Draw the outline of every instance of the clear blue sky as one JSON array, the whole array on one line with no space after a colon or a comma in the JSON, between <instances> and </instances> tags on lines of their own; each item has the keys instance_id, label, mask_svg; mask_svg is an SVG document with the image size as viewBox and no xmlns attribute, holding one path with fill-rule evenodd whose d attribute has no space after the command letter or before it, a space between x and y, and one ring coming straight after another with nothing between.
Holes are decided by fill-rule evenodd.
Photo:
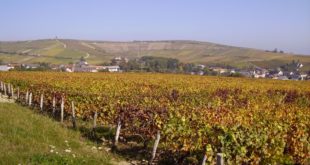
<instances>
[{"instance_id":1,"label":"clear blue sky","mask_svg":"<svg viewBox=\"0 0 310 165\"><path fill-rule=\"evenodd\" d=\"M310 0L151 0L34 0L0 0L0 40L25 40L51 38L58 36L59 38L109 40L118 40L122 41L137 40L194 40L207 41L224 44L231 45L264 49L270 49L277 48L285 51L306 54L310 54Z\"/></svg>"}]
</instances>

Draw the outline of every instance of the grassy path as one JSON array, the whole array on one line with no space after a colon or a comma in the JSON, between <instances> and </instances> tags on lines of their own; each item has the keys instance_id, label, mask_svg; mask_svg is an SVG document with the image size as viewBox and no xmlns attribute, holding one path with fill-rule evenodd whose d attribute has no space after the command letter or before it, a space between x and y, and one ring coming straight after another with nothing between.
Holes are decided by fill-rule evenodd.
<instances>
[{"instance_id":1,"label":"grassy path","mask_svg":"<svg viewBox=\"0 0 310 165\"><path fill-rule=\"evenodd\" d=\"M91 142L81 137L81 134L77 131L70 130L61 126L60 124L45 116L34 113L28 109L20 106L14 103L5 102L5 99L0 99L0 164L128 164L125 162L119 162L118 158L110 153L105 151Z\"/></svg>"}]
</instances>

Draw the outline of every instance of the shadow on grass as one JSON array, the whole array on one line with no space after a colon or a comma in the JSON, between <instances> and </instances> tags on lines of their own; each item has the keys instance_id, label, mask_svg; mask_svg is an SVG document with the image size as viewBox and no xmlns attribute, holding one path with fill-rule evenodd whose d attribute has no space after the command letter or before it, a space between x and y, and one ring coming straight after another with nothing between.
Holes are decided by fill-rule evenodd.
<instances>
[{"instance_id":1,"label":"shadow on grass","mask_svg":"<svg viewBox=\"0 0 310 165\"><path fill-rule=\"evenodd\" d=\"M126 159L129 160L148 160L150 156L151 149L148 145L147 147L147 143L143 143L143 141L140 136L135 135L131 136L126 136L125 138L122 136L120 137L119 142L115 147L112 142L113 142L115 134L115 129L113 128L103 126L99 126L95 128L91 128L85 125L80 125L77 130L82 134L82 136L98 144L100 144L104 143L105 146L110 148L113 153L120 155Z\"/></svg>"},{"instance_id":2,"label":"shadow on grass","mask_svg":"<svg viewBox=\"0 0 310 165\"><path fill-rule=\"evenodd\" d=\"M92 141L97 143L101 143L105 141L105 140L112 141L112 140L114 136L114 129L110 129L112 128L102 126L94 128L90 128L86 126L82 125L83 126L79 126L77 130L82 134L82 136ZM74 129L73 127L72 129Z\"/></svg>"},{"instance_id":3,"label":"shadow on grass","mask_svg":"<svg viewBox=\"0 0 310 165\"><path fill-rule=\"evenodd\" d=\"M111 151L116 154L120 155L126 159L129 160L148 160L150 156L150 149L147 145L146 143L141 143L141 138L138 136L128 136L125 138L121 136L120 141L117 146L114 146L112 142L113 142L115 134L115 129L113 128L101 126L94 128L90 128L84 125L80 126L79 126L77 130L82 134L82 136L98 144L100 144L104 143L105 146L111 148Z\"/></svg>"},{"instance_id":4,"label":"shadow on grass","mask_svg":"<svg viewBox=\"0 0 310 165\"><path fill-rule=\"evenodd\" d=\"M116 146L118 147L113 147L113 152L123 156L128 159L144 160L148 160L150 157L150 150L149 150L142 145L137 143L136 142L133 146L132 144L130 145L124 143L120 143Z\"/></svg>"},{"instance_id":5,"label":"shadow on grass","mask_svg":"<svg viewBox=\"0 0 310 165\"><path fill-rule=\"evenodd\" d=\"M142 136L137 135L125 136L121 134L118 145L115 147L112 142L114 141L115 132L115 128L108 126L104 126L100 125L93 129L91 122L82 120L77 120L77 128L73 128L70 116L64 115L64 123L61 125L74 131L80 132L83 138L90 140L98 145L102 145L102 147L108 148L114 153L120 155L128 160L147 160L150 158L150 154L152 147L148 146L148 142L145 141ZM60 122L60 109L55 109L54 114L52 109L45 109L42 111L36 106L29 107L27 104L18 102L25 107L31 108L34 112L42 115L47 116L55 121ZM43 163L48 162L52 162L65 161L67 160L59 160L58 156L47 157L47 159L43 159L39 154L38 156L32 159L31 161ZM141 164L147 164L146 161Z\"/></svg>"}]
</instances>

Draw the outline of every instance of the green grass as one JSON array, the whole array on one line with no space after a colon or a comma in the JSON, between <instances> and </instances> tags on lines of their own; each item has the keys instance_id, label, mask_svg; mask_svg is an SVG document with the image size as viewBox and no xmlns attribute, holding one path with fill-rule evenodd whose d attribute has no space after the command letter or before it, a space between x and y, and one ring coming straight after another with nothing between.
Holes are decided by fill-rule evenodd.
<instances>
[{"instance_id":1,"label":"green grass","mask_svg":"<svg viewBox=\"0 0 310 165\"><path fill-rule=\"evenodd\" d=\"M59 53L60 53L64 50L63 46L59 43L56 43L52 45L43 49L41 49L35 52L37 54L41 54L47 56L52 56L52 57Z\"/></svg>"},{"instance_id":2,"label":"green grass","mask_svg":"<svg viewBox=\"0 0 310 165\"><path fill-rule=\"evenodd\" d=\"M28 109L12 103L0 103L0 164L69 164L115 164L116 159L113 155L101 150L93 150L92 147L97 145L81 137L81 134L77 131L70 130L64 127L60 124L45 116L37 114ZM71 149L70 153L64 151L67 149Z\"/></svg>"},{"instance_id":3,"label":"green grass","mask_svg":"<svg viewBox=\"0 0 310 165\"><path fill-rule=\"evenodd\" d=\"M30 56L27 56L27 57L23 55L11 54L6 54L0 53L0 60L5 61L3 62L16 63L23 63L23 61L27 61L27 58L30 59L34 58Z\"/></svg>"},{"instance_id":4,"label":"green grass","mask_svg":"<svg viewBox=\"0 0 310 165\"><path fill-rule=\"evenodd\" d=\"M29 52L33 52L35 50L43 49L50 46L55 44L55 40L34 40L32 41L26 41L8 42L0 42L0 49L3 50L11 52L20 52L31 49L32 50Z\"/></svg>"}]
</instances>

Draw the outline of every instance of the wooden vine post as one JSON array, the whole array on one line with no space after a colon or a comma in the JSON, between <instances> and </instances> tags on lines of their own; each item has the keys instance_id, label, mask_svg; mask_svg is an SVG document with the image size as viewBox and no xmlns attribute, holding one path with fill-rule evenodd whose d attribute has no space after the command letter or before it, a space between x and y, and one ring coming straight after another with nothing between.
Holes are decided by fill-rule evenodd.
<instances>
[{"instance_id":1,"label":"wooden vine post","mask_svg":"<svg viewBox=\"0 0 310 165\"><path fill-rule=\"evenodd\" d=\"M44 97L43 92L40 97L40 110L43 111L43 101Z\"/></svg>"},{"instance_id":2,"label":"wooden vine post","mask_svg":"<svg viewBox=\"0 0 310 165\"><path fill-rule=\"evenodd\" d=\"M97 126L97 122L98 112L96 110L94 114L93 124L93 128L94 130Z\"/></svg>"},{"instance_id":3,"label":"wooden vine post","mask_svg":"<svg viewBox=\"0 0 310 165\"><path fill-rule=\"evenodd\" d=\"M12 96L12 86L14 85L10 84L9 85L9 92L11 98Z\"/></svg>"},{"instance_id":4,"label":"wooden vine post","mask_svg":"<svg viewBox=\"0 0 310 165\"><path fill-rule=\"evenodd\" d=\"M30 93L29 96L29 104L28 104L30 108L32 104L32 93Z\"/></svg>"},{"instance_id":5,"label":"wooden vine post","mask_svg":"<svg viewBox=\"0 0 310 165\"><path fill-rule=\"evenodd\" d=\"M11 98L14 99L14 89L12 84L11 87Z\"/></svg>"},{"instance_id":6,"label":"wooden vine post","mask_svg":"<svg viewBox=\"0 0 310 165\"><path fill-rule=\"evenodd\" d=\"M9 97L9 84L6 84L5 89L7 97L8 95Z\"/></svg>"},{"instance_id":7,"label":"wooden vine post","mask_svg":"<svg viewBox=\"0 0 310 165\"><path fill-rule=\"evenodd\" d=\"M20 90L18 86L17 91L17 100L21 99L20 98Z\"/></svg>"},{"instance_id":8,"label":"wooden vine post","mask_svg":"<svg viewBox=\"0 0 310 165\"><path fill-rule=\"evenodd\" d=\"M157 133L155 141L152 152L152 154L149 164L151 164L154 160L155 159L156 153L160 139L160 131L157 131Z\"/></svg>"},{"instance_id":9,"label":"wooden vine post","mask_svg":"<svg viewBox=\"0 0 310 165\"><path fill-rule=\"evenodd\" d=\"M7 89L7 93L9 97L10 95L11 92L10 91L11 87L10 89L10 84L8 82Z\"/></svg>"},{"instance_id":10,"label":"wooden vine post","mask_svg":"<svg viewBox=\"0 0 310 165\"><path fill-rule=\"evenodd\" d=\"M7 95L6 84L4 82L4 95Z\"/></svg>"},{"instance_id":11,"label":"wooden vine post","mask_svg":"<svg viewBox=\"0 0 310 165\"><path fill-rule=\"evenodd\" d=\"M61 101L61 123L63 123L64 115L64 96L62 96Z\"/></svg>"},{"instance_id":12,"label":"wooden vine post","mask_svg":"<svg viewBox=\"0 0 310 165\"><path fill-rule=\"evenodd\" d=\"M29 91L27 89L25 97L25 103L28 104Z\"/></svg>"},{"instance_id":13,"label":"wooden vine post","mask_svg":"<svg viewBox=\"0 0 310 165\"><path fill-rule=\"evenodd\" d=\"M114 146L115 148L118 143L120 133L121 127L121 123L120 118L117 123L116 133L115 136L114 142Z\"/></svg>"},{"instance_id":14,"label":"wooden vine post","mask_svg":"<svg viewBox=\"0 0 310 165\"><path fill-rule=\"evenodd\" d=\"M202 161L202 165L205 165L206 163L207 157L205 153Z\"/></svg>"},{"instance_id":15,"label":"wooden vine post","mask_svg":"<svg viewBox=\"0 0 310 165\"><path fill-rule=\"evenodd\" d=\"M71 103L72 113L72 120L73 128L76 129L77 127L76 121L75 108L73 100Z\"/></svg>"},{"instance_id":16,"label":"wooden vine post","mask_svg":"<svg viewBox=\"0 0 310 165\"><path fill-rule=\"evenodd\" d=\"M1 91L5 90L3 88L3 82L1 80L0 85Z\"/></svg>"},{"instance_id":17,"label":"wooden vine post","mask_svg":"<svg viewBox=\"0 0 310 165\"><path fill-rule=\"evenodd\" d=\"M4 81L3 86L3 92L7 91L6 90L6 83Z\"/></svg>"},{"instance_id":18,"label":"wooden vine post","mask_svg":"<svg viewBox=\"0 0 310 165\"><path fill-rule=\"evenodd\" d=\"M216 165L224 165L224 161L223 154L221 153L217 153L217 160Z\"/></svg>"},{"instance_id":19,"label":"wooden vine post","mask_svg":"<svg viewBox=\"0 0 310 165\"><path fill-rule=\"evenodd\" d=\"M53 111L52 112L54 117L55 117L56 105L56 99L54 95L53 98L52 105Z\"/></svg>"}]
</instances>

